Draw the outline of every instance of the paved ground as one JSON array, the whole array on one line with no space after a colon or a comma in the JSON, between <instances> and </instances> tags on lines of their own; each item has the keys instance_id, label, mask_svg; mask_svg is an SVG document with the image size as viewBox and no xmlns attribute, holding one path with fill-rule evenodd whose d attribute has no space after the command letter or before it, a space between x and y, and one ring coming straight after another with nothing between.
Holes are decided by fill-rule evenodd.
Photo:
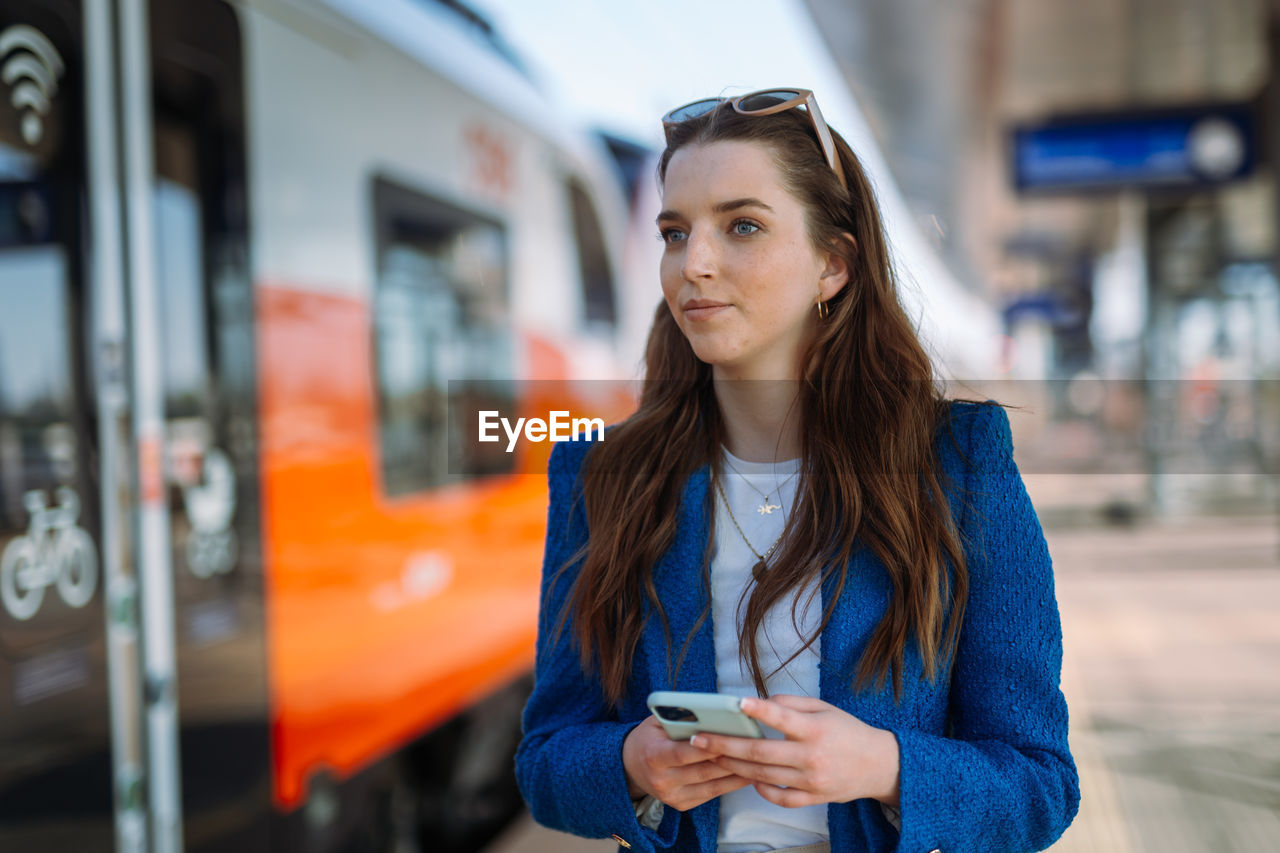
<instances>
[{"instance_id":1,"label":"paved ground","mask_svg":"<svg viewBox=\"0 0 1280 853\"><path fill-rule=\"evenodd\" d=\"M1275 519L1199 519L1144 527L1132 532L1097 530L1050 533L1069 659L1063 685L1071 704L1076 757L1091 761L1094 784L1084 781L1081 818L1055 849L1224 853L1280 849L1280 599L1280 537Z\"/></svg>"},{"instance_id":2,"label":"paved ground","mask_svg":"<svg viewBox=\"0 0 1280 853\"><path fill-rule=\"evenodd\" d=\"M1225 853L1280 849L1280 574L1280 526L1273 517L1148 522L1131 529L1090 527L1049 531L1065 640L1063 685L1071 710L1073 752L1081 772L1083 797L1079 817L1053 850L1057 853ZM486 853L602 853L615 849L611 842L576 839L543 829L525 819Z\"/></svg>"}]
</instances>

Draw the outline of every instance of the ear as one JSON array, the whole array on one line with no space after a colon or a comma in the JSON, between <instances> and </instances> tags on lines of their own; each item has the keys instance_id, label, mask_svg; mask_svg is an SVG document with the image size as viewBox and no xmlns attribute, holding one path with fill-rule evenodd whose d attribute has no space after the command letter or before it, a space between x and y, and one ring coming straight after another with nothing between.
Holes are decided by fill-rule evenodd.
<instances>
[{"instance_id":1,"label":"ear","mask_svg":"<svg viewBox=\"0 0 1280 853\"><path fill-rule=\"evenodd\" d=\"M821 302L829 300L841 291L849 281L852 272L849 262L844 254L835 252L826 252L826 266L819 280ZM857 244L855 238L850 234L846 232L841 236L851 245L849 255L856 257L857 251Z\"/></svg>"}]
</instances>

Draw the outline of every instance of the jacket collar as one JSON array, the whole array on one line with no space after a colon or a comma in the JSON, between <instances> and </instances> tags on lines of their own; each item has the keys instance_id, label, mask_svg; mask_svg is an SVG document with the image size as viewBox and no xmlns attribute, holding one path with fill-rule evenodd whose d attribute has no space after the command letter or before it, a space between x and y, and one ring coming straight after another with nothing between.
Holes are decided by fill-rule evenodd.
<instances>
[{"instance_id":1,"label":"jacket collar","mask_svg":"<svg viewBox=\"0 0 1280 853\"><path fill-rule=\"evenodd\" d=\"M716 688L714 645L710 612L707 608L709 593L702 567L710 533L709 466L703 465L691 475L682 492L678 508L679 518L675 539L654 569L654 581L663 604L674 646L673 661L668 662L667 647L660 619L653 618L647 627L643 648L653 689L714 692ZM697 631L688 642L677 678L673 682L671 670L685 640L697 625Z\"/></svg>"}]
</instances>

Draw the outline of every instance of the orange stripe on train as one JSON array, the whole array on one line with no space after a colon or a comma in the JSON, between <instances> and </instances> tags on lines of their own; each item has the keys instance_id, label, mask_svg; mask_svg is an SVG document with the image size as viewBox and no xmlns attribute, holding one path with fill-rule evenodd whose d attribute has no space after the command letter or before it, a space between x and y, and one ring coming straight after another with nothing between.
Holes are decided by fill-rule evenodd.
<instances>
[{"instance_id":1,"label":"orange stripe on train","mask_svg":"<svg viewBox=\"0 0 1280 853\"><path fill-rule=\"evenodd\" d=\"M306 779L321 768L342 778L395 750L533 666L538 587L547 495L543 473L550 445L532 445L518 468L537 476L509 476L390 500L380 493L370 309L364 300L268 283L257 288L260 449L268 662L272 708L274 794L278 805L291 809L305 798ZM519 341L532 377L565 379L568 365L562 349L552 342L524 334ZM523 401L523 406L564 406L565 400ZM540 385L537 393L558 396L559 385Z\"/></svg>"}]
</instances>

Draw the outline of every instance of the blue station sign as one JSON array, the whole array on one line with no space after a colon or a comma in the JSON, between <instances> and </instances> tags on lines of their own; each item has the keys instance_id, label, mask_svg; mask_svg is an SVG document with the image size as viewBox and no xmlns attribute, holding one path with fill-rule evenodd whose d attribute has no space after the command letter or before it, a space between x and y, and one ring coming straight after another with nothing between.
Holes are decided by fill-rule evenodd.
<instances>
[{"instance_id":1,"label":"blue station sign","mask_svg":"<svg viewBox=\"0 0 1280 853\"><path fill-rule=\"evenodd\" d=\"M1014 184L1020 193L1060 193L1127 188L1188 188L1226 183L1251 174L1257 159L1256 121L1252 104L1217 104L1159 112L1096 113L1058 117L1038 123L1012 127L1012 167Z\"/></svg>"}]
</instances>

